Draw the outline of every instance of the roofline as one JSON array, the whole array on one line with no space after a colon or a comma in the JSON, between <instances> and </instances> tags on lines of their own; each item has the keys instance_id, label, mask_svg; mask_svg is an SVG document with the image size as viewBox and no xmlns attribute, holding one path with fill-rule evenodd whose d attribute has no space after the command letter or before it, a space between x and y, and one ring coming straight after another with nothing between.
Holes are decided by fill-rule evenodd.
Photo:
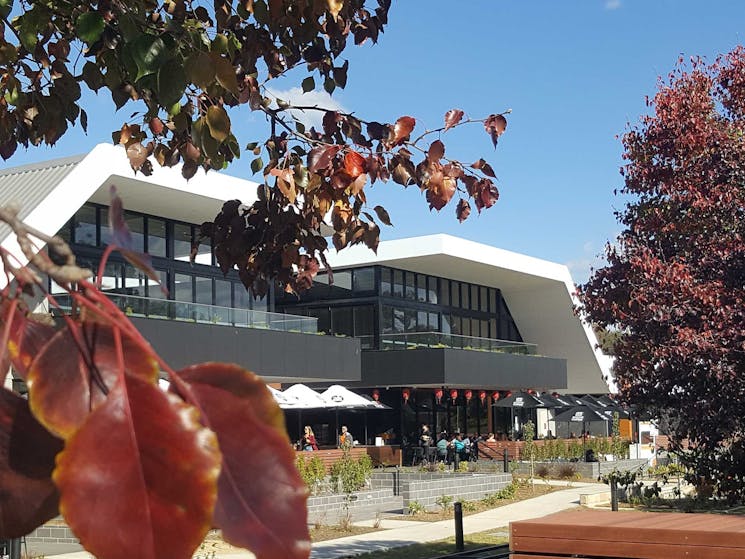
<instances>
[{"instance_id":1,"label":"roofline","mask_svg":"<svg viewBox=\"0 0 745 559\"><path fill-rule=\"evenodd\" d=\"M76 155L70 156L55 159L21 165L0 170L0 176L7 176L37 170L49 169L79 163L85 159L88 154L80 154Z\"/></svg>"}]
</instances>

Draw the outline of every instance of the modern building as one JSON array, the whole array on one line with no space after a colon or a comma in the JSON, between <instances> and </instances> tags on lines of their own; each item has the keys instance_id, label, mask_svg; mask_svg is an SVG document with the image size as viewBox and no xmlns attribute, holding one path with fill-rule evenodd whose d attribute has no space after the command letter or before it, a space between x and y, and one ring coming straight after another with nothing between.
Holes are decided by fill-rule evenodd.
<instances>
[{"instance_id":1,"label":"modern building","mask_svg":"<svg viewBox=\"0 0 745 559\"><path fill-rule=\"evenodd\" d=\"M115 185L126 207L125 217L138 247L149 253L168 293L114 253L101 277L103 288L174 368L206 360L232 361L258 372L269 382L287 384L302 382L323 386L339 382L382 400L400 413L400 422L382 414L374 420L381 431L386 423L412 433L421 421L440 429L486 432L512 428L492 405L501 392L525 389L578 393L608 393L612 383L609 360L597 350L594 334L573 312L573 284L567 267L450 236L439 235L381 242L376 255L364 247L354 247L329 256L334 280L331 286L325 271L318 275L312 289L298 297L273 289L263 301L248 296L235 273L224 276L214 264L208 244L199 249L196 264L188 260L197 225L215 216L224 200L238 198L248 202L255 198L256 184L215 172L201 173L187 183L176 169L156 168L152 176L134 175L121 148L101 144L86 155L0 171L0 203L17 202L26 222L48 234L58 233L71 244L80 262L95 271L111 235L106 216L110 187ZM7 226L0 228L2 246L14 250Z\"/></svg>"}]
</instances>

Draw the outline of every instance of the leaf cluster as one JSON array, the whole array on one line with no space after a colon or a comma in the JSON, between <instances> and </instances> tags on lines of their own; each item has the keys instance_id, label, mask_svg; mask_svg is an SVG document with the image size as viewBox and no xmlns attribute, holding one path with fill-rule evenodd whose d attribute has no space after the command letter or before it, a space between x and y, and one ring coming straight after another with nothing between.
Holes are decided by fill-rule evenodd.
<instances>
[{"instance_id":1,"label":"leaf cluster","mask_svg":"<svg viewBox=\"0 0 745 559\"><path fill-rule=\"evenodd\" d=\"M3 248L0 252L6 274L13 279L0 293L1 366L23 379L28 387L28 400L0 388L0 508L2 512L1 537L20 537L60 513L86 549L101 559L125 557L191 557L211 527L219 528L227 542L250 549L259 557L307 558L309 551L306 504L307 491L294 466L294 455L286 433L283 415L260 377L235 365L205 363L174 371L159 357L119 309L77 267L68 247L58 238L50 238L20 223L14 210L0 209L0 218L14 229L29 266L20 266ZM126 242L120 201L113 200L110 221L114 238ZM72 314L63 313L55 297L46 292L49 275L72 302ZM42 320L31 314L29 304L37 305L40 297L47 300L57 319ZM158 386L162 372L171 382L168 392ZM123 253L143 265L143 259L124 246ZM38 250L37 242L48 243L48 252Z\"/></svg>"}]
</instances>

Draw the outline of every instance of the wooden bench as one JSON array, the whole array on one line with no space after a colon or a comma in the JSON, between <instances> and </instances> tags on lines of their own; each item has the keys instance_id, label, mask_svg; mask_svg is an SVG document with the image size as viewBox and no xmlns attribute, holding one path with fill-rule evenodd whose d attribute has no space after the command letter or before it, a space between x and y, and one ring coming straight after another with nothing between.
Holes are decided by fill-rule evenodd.
<instances>
[{"instance_id":1,"label":"wooden bench","mask_svg":"<svg viewBox=\"0 0 745 559\"><path fill-rule=\"evenodd\" d=\"M510 547L513 553L512 559L553 559L571 557L583 558L674 559L745 559L745 517L717 514L656 513L635 511L609 511L581 510L563 512L532 520L513 522L510 526Z\"/></svg>"}]
</instances>

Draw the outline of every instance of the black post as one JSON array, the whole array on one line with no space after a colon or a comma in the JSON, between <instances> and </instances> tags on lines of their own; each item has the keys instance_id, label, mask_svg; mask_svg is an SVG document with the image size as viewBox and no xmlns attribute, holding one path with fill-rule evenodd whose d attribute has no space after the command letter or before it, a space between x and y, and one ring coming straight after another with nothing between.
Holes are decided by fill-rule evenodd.
<instances>
[{"instance_id":1,"label":"black post","mask_svg":"<svg viewBox=\"0 0 745 559\"><path fill-rule=\"evenodd\" d=\"M10 559L21 559L21 538L15 538L10 540L9 551L9 555Z\"/></svg>"},{"instance_id":2,"label":"black post","mask_svg":"<svg viewBox=\"0 0 745 559\"><path fill-rule=\"evenodd\" d=\"M454 449L453 456L453 469L455 472L459 471L460 455L458 451Z\"/></svg>"},{"instance_id":3,"label":"black post","mask_svg":"<svg viewBox=\"0 0 745 559\"><path fill-rule=\"evenodd\" d=\"M505 449L503 449L503 472L505 473L509 473L509 460L508 451L505 447Z\"/></svg>"},{"instance_id":4,"label":"black post","mask_svg":"<svg viewBox=\"0 0 745 559\"><path fill-rule=\"evenodd\" d=\"M618 492L617 481L614 479L610 479L611 503L611 507L612 511L618 511L618 495L617 490Z\"/></svg>"},{"instance_id":5,"label":"black post","mask_svg":"<svg viewBox=\"0 0 745 559\"><path fill-rule=\"evenodd\" d=\"M463 519L462 506L462 502L455 502L454 505L455 535L456 552L460 552L464 551Z\"/></svg>"}]
</instances>

